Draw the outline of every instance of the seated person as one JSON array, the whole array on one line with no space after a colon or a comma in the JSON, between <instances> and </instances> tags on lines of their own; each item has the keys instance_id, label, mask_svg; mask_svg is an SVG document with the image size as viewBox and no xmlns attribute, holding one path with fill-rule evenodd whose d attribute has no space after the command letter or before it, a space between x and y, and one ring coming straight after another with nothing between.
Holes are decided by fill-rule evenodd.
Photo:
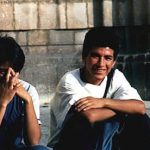
<instances>
[{"instance_id":1,"label":"seated person","mask_svg":"<svg viewBox=\"0 0 150 150\"><path fill-rule=\"evenodd\" d=\"M105 28L105 30L101 28L91 28L87 33L84 40L82 55L83 63L83 67L66 73L61 79L57 87L55 95L51 103L51 114L50 137L49 141L48 146L53 148L55 150L110 150L114 149L115 150L119 149L115 140L115 135L121 132L122 126L122 121L127 114L138 114L144 116L145 112L145 107L144 103L141 98L136 89L132 87L127 80L122 72L117 69L114 69L118 52L119 46L119 41L117 36L113 30L109 28Z\"/></svg>"},{"instance_id":2,"label":"seated person","mask_svg":"<svg viewBox=\"0 0 150 150\"><path fill-rule=\"evenodd\" d=\"M41 133L40 124L41 124L40 120L39 105L39 97L37 92L35 88L30 84L24 81L19 79L19 74L24 65L25 57L23 51L13 38L5 36L0 38L0 149L3 150L48 150L45 146L38 145L40 141Z\"/></svg>"}]
</instances>

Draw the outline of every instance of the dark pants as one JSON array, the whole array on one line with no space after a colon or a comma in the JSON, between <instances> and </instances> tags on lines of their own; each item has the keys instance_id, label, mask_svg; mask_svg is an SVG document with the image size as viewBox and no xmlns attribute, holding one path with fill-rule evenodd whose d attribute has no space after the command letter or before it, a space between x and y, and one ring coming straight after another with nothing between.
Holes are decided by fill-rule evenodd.
<instances>
[{"instance_id":1,"label":"dark pants","mask_svg":"<svg viewBox=\"0 0 150 150\"><path fill-rule=\"evenodd\" d=\"M67 120L61 133L59 143L55 146L54 150L145 150L150 149L150 121L147 115L130 115L126 117L123 117L123 125L119 120L118 122L118 117L113 118L106 121L104 121L94 124L89 123L87 119L83 116L77 113L75 115L71 116L69 120ZM122 132L120 134L119 132L120 128Z\"/></svg>"},{"instance_id":2,"label":"dark pants","mask_svg":"<svg viewBox=\"0 0 150 150\"><path fill-rule=\"evenodd\" d=\"M59 143L55 146L54 150L111 150L112 148L113 143L113 139L118 132L120 123L118 121L116 118L116 117L111 119L107 121L100 122L95 124L91 124L86 118L79 113L75 113L69 120L67 120L61 133Z\"/></svg>"},{"instance_id":3,"label":"dark pants","mask_svg":"<svg viewBox=\"0 0 150 150\"><path fill-rule=\"evenodd\" d=\"M119 149L124 150L146 150L150 149L150 120L147 114L143 115L129 115L129 116L125 118L125 124L124 129L121 134L120 134L118 138L119 142L121 148Z\"/></svg>"},{"instance_id":4,"label":"dark pants","mask_svg":"<svg viewBox=\"0 0 150 150\"><path fill-rule=\"evenodd\" d=\"M50 149L45 146L40 145L30 146L21 145L19 146L18 146L12 149L15 150L48 150Z\"/></svg>"}]
</instances>

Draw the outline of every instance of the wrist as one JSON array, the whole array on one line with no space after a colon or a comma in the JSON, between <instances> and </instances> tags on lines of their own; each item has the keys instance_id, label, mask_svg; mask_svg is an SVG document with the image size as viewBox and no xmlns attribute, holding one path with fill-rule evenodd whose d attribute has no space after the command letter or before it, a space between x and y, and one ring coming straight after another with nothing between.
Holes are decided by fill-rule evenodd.
<instances>
[{"instance_id":1,"label":"wrist","mask_svg":"<svg viewBox=\"0 0 150 150\"><path fill-rule=\"evenodd\" d=\"M6 108L8 104L6 103L0 103L0 108L5 109L6 109Z\"/></svg>"},{"instance_id":2,"label":"wrist","mask_svg":"<svg viewBox=\"0 0 150 150\"><path fill-rule=\"evenodd\" d=\"M29 96L25 99L24 100L25 104L31 104L32 103L32 99L31 96Z\"/></svg>"},{"instance_id":3,"label":"wrist","mask_svg":"<svg viewBox=\"0 0 150 150\"><path fill-rule=\"evenodd\" d=\"M104 99L104 107L107 108L109 107L109 99L105 98Z\"/></svg>"}]
</instances>

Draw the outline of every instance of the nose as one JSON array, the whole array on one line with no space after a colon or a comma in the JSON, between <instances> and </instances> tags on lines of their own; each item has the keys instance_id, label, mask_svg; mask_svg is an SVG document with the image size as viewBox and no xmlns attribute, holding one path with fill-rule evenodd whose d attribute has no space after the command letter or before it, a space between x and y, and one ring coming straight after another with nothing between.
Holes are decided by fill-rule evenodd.
<instances>
[{"instance_id":1,"label":"nose","mask_svg":"<svg viewBox=\"0 0 150 150\"><path fill-rule=\"evenodd\" d=\"M104 66L105 64L104 58L102 57L101 56L98 60L97 64L100 66Z\"/></svg>"}]
</instances>

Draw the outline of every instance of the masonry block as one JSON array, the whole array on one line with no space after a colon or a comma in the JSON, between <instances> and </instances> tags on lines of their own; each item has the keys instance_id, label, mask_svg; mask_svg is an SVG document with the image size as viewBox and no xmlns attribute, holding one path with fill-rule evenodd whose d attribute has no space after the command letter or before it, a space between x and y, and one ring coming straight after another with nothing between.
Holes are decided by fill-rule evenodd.
<instances>
[{"instance_id":1,"label":"masonry block","mask_svg":"<svg viewBox=\"0 0 150 150\"><path fill-rule=\"evenodd\" d=\"M30 2L32 3L28 2L30 3L16 3L14 4L14 8L15 24L15 29L19 30L23 29L21 30L25 29L23 30L28 29L37 29L37 20L38 22L37 18L38 20L37 15L38 17L37 12L38 14L37 9L37 3L34 3Z\"/></svg>"},{"instance_id":2,"label":"masonry block","mask_svg":"<svg viewBox=\"0 0 150 150\"><path fill-rule=\"evenodd\" d=\"M19 44L23 46L24 44L24 46L27 45L27 32L18 32L17 37L17 41Z\"/></svg>"},{"instance_id":3,"label":"masonry block","mask_svg":"<svg viewBox=\"0 0 150 150\"><path fill-rule=\"evenodd\" d=\"M29 31L28 34L28 44L31 45L46 45L48 42L48 32L45 30L36 30L34 31Z\"/></svg>"},{"instance_id":4,"label":"masonry block","mask_svg":"<svg viewBox=\"0 0 150 150\"><path fill-rule=\"evenodd\" d=\"M13 18L14 20L13 15L13 4L5 3L0 3L0 30L10 30L14 29Z\"/></svg>"},{"instance_id":5,"label":"masonry block","mask_svg":"<svg viewBox=\"0 0 150 150\"><path fill-rule=\"evenodd\" d=\"M47 2L43 2L42 4L42 1L39 5L39 28L42 29L53 29L57 27L57 20L58 22L57 13L58 13L57 10L57 5L54 3Z\"/></svg>"},{"instance_id":6,"label":"masonry block","mask_svg":"<svg viewBox=\"0 0 150 150\"><path fill-rule=\"evenodd\" d=\"M70 30L71 31L67 30L50 30L49 34L50 44L59 44L57 45L66 44L73 44L74 42L74 32Z\"/></svg>"},{"instance_id":7,"label":"masonry block","mask_svg":"<svg viewBox=\"0 0 150 150\"><path fill-rule=\"evenodd\" d=\"M86 28L87 26L87 18L86 3L82 2L84 3L80 3L80 2L78 3L67 3L67 27L70 28Z\"/></svg>"},{"instance_id":8,"label":"masonry block","mask_svg":"<svg viewBox=\"0 0 150 150\"><path fill-rule=\"evenodd\" d=\"M112 26L113 24L112 11L112 1L106 0L105 0L103 2L103 13L102 11L103 15L103 25L106 26Z\"/></svg>"},{"instance_id":9,"label":"masonry block","mask_svg":"<svg viewBox=\"0 0 150 150\"><path fill-rule=\"evenodd\" d=\"M66 9L66 3L65 3L61 1L58 5L58 13L57 11L58 15L58 27L61 29L67 28L67 22Z\"/></svg>"},{"instance_id":10,"label":"masonry block","mask_svg":"<svg viewBox=\"0 0 150 150\"><path fill-rule=\"evenodd\" d=\"M48 56L47 55L47 46L28 46L28 55L32 55L33 57L37 55L43 56L42 55Z\"/></svg>"},{"instance_id":11,"label":"masonry block","mask_svg":"<svg viewBox=\"0 0 150 150\"><path fill-rule=\"evenodd\" d=\"M77 30L79 31L75 31L75 44L81 44L82 45L84 40L85 34L86 34L88 30Z\"/></svg>"},{"instance_id":12,"label":"masonry block","mask_svg":"<svg viewBox=\"0 0 150 150\"><path fill-rule=\"evenodd\" d=\"M93 4L94 6L93 1L89 1L91 2L87 2L87 7L88 21L88 27L93 27L94 25L94 18L93 20L94 16L94 8Z\"/></svg>"}]
</instances>

